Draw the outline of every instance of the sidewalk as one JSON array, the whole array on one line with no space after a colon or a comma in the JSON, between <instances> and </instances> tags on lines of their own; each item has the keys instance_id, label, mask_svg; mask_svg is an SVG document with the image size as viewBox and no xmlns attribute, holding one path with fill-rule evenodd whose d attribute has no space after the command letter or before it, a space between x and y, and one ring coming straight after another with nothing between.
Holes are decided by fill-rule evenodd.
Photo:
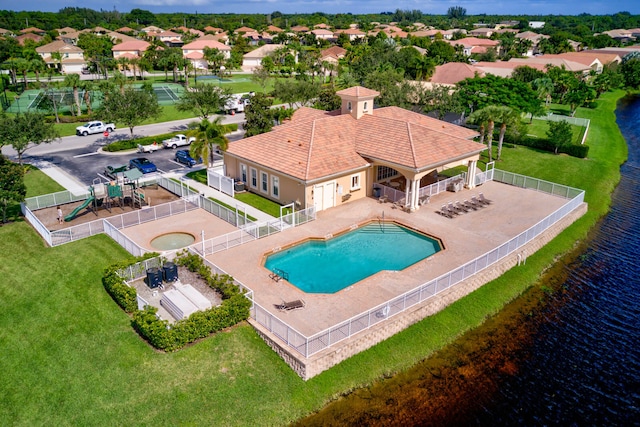
<instances>
[{"instance_id":1,"label":"sidewalk","mask_svg":"<svg viewBox=\"0 0 640 427\"><path fill-rule=\"evenodd\" d=\"M88 189L88 187L60 168L47 161L38 161L31 163L52 179L57 182L67 190L76 195L80 195L86 193Z\"/></svg>"},{"instance_id":2,"label":"sidewalk","mask_svg":"<svg viewBox=\"0 0 640 427\"><path fill-rule=\"evenodd\" d=\"M173 175L175 178L179 179L192 188L196 189L200 194L204 194L205 197L210 197L228 205L237 208L239 212L246 212L246 214L257 219L258 222L266 221L270 221L276 218L267 214L232 197L213 188L186 177L186 173L191 172L193 169L182 172L164 175L167 176Z\"/></svg>"}]
</instances>

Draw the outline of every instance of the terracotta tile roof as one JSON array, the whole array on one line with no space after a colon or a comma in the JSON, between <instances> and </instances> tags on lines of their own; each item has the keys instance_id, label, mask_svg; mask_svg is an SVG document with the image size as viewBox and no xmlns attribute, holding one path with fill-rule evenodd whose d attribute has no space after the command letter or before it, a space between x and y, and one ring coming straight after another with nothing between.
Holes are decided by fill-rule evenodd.
<instances>
[{"instance_id":1,"label":"terracotta tile roof","mask_svg":"<svg viewBox=\"0 0 640 427\"><path fill-rule=\"evenodd\" d=\"M30 27L28 28L22 29L20 32L24 34L29 33L45 33L45 31L40 29L36 27Z\"/></svg>"},{"instance_id":2,"label":"terracotta tile roof","mask_svg":"<svg viewBox=\"0 0 640 427\"><path fill-rule=\"evenodd\" d=\"M112 51L145 51L151 44L147 42L142 40L129 40L122 43L116 45L112 47Z\"/></svg>"},{"instance_id":3,"label":"terracotta tile roof","mask_svg":"<svg viewBox=\"0 0 640 427\"><path fill-rule=\"evenodd\" d=\"M458 44L467 47L481 46L490 47L499 45L499 42L495 40L477 38L475 37L466 37L461 39L453 41L453 40L449 42L453 45Z\"/></svg>"},{"instance_id":4,"label":"terracotta tile roof","mask_svg":"<svg viewBox=\"0 0 640 427\"><path fill-rule=\"evenodd\" d=\"M349 114L340 115L337 111L327 112L304 107L296 111L291 121L275 128L271 132L229 143L227 153L234 156L304 181L314 181L333 175L363 168L369 165L367 158L379 160L418 170L432 167L484 151L484 145L471 141L476 132L396 107L377 108L372 115L366 115L357 120Z\"/></svg>"},{"instance_id":5,"label":"terracotta tile roof","mask_svg":"<svg viewBox=\"0 0 640 427\"><path fill-rule=\"evenodd\" d=\"M201 52L191 52L189 53L184 55L184 58L189 59L202 59L204 58L204 54Z\"/></svg>"},{"instance_id":6,"label":"terracotta tile roof","mask_svg":"<svg viewBox=\"0 0 640 427\"><path fill-rule=\"evenodd\" d=\"M342 95L354 97L359 96L359 97L374 96L378 96L380 93L374 90L369 89L361 86L354 86L349 88L335 92L338 96Z\"/></svg>"},{"instance_id":7,"label":"terracotta tile roof","mask_svg":"<svg viewBox=\"0 0 640 427\"><path fill-rule=\"evenodd\" d=\"M193 41L181 47L184 50L203 50L206 46L213 49L217 49L221 51L230 51L232 48L214 39L206 38L202 38Z\"/></svg>"},{"instance_id":8,"label":"terracotta tile roof","mask_svg":"<svg viewBox=\"0 0 640 427\"><path fill-rule=\"evenodd\" d=\"M249 27L244 26L234 30L235 35L236 34L241 33L255 33L256 31L256 30Z\"/></svg>"},{"instance_id":9,"label":"terracotta tile roof","mask_svg":"<svg viewBox=\"0 0 640 427\"><path fill-rule=\"evenodd\" d=\"M541 55L541 56L526 58L513 58L508 61L511 62L519 63L523 65L538 64L546 65L548 64L554 66L560 67L564 66L566 70L574 72L586 71L590 69L590 67L586 65L573 61L566 60L566 59L557 57L554 55Z\"/></svg>"},{"instance_id":10,"label":"terracotta tile roof","mask_svg":"<svg viewBox=\"0 0 640 427\"><path fill-rule=\"evenodd\" d=\"M291 27L291 31L296 32L302 32L309 31L309 29L308 27L299 25L300 26L295 26Z\"/></svg>"},{"instance_id":11,"label":"terracotta tile roof","mask_svg":"<svg viewBox=\"0 0 640 427\"><path fill-rule=\"evenodd\" d=\"M483 71L478 69L471 65L459 62L451 62L435 67L434 75L428 80L433 83L446 84L455 84L467 78L473 78L476 74L476 73L482 76L484 75Z\"/></svg>"},{"instance_id":12,"label":"terracotta tile roof","mask_svg":"<svg viewBox=\"0 0 640 427\"><path fill-rule=\"evenodd\" d=\"M569 52L556 55L555 56L563 58L580 63L587 65L591 65L596 59L600 61L603 65L621 61L620 55L612 53L607 53L595 51L582 51L578 52Z\"/></svg>"},{"instance_id":13,"label":"terracotta tile roof","mask_svg":"<svg viewBox=\"0 0 640 427\"><path fill-rule=\"evenodd\" d=\"M278 27L273 25L269 25L266 30L268 32L276 32L278 33L281 32L285 31Z\"/></svg>"},{"instance_id":14,"label":"terracotta tile roof","mask_svg":"<svg viewBox=\"0 0 640 427\"><path fill-rule=\"evenodd\" d=\"M321 57L323 57L331 55L336 57L337 58L341 58L345 56L347 51L343 48L338 46L332 46L332 47L325 49L320 52Z\"/></svg>"},{"instance_id":15,"label":"terracotta tile roof","mask_svg":"<svg viewBox=\"0 0 640 427\"><path fill-rule=\"evenodd\" d=\"M510 77L515 69L519 67L526 66L533 68L540 71L546 72L546 64L530 63L518 63L501 61L491 62L480 62L474 63L474 67L486 74L491 74L502 77Z\"/></svg>"},{"instance_id":16,"label":"terracotta tile roof","mask_svg":"<svg viewBox=\"0 0 640 427\"><path fill-rule=\"evenodd\" d=\"M67 53L82 53L83 51L82 49L74 45L66 43L61 40L57 40L42 46L37 47L35 50L39 53L50 53L54 52Z\"/></svg>"},{"instance_id":17,"label":"terracotta tile roof","mask_svg":"<svg viewBox=\"0 0 640 427\"><path fill-rule=\"evenodd\" d=\"M332 31L325 29L315 29L309 32L317 36L333 36L334 33Z\"/></svg>"}]
</instances>

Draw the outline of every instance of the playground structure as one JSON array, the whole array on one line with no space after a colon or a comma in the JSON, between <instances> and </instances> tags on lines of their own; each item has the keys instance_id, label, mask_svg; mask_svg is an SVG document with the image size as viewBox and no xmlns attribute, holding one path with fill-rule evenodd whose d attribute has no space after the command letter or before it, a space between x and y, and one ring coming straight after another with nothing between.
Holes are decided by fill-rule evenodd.
<instances>
[{"instance_id":1,"label":"playground structure","mask_svg":"<svg viewBox=\"0 0 640 427\"><path fill-rule=\"evenodd\" d=\"M102 183L98 177L89 188L90 196L85 200L70 213L64 217L64 222L70 222L84 210L89 208L97 217L99 208L103 208L112 214L112 209L116 206L123 210L128 201L132 208L142 208L146 206L150 206L150 198L146 196L143 190L139 188L136 182L112 181L108 183ZM125 186L129 187L126 196L124 190Z\"/></svg>"}]
</instances>

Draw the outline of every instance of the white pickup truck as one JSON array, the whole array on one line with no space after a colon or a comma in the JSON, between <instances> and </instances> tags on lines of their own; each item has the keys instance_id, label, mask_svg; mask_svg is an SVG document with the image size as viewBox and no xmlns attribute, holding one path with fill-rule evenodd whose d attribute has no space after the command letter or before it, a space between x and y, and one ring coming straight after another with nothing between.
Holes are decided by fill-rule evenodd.
<instances>
[{"instance_id":1,"label":"white pickup truck","mask_svg":"<svg viewBox=\"0 0 640 427\"><path fill-rule=\"evenodd\" d=\"M90 134L95 134L99 133L108 132L110 133L117 128L113 123L104 123L101 121L91 121L81 126L76 127L76 134L80 136L86 136Z\"/></svg>"},{"instance_id":2,"label":"white pickup truck","mask_svg":"<svg viewBox=\"0 0 640 427\"><path fill-rule=\"evenodd\" d=\"M225 105L224 109L227 114L234 114L240 112L244 112L246 106L250 103L250 99L254 94L254 92L248 92L250 93L233 94L228 100Z\"/></svg>"},{"instance_id":3,"label":"white pickup truck","mask_svg":"<svg viewBox=\"0 0 640 427\"><path fill-rule=\"evenodd\" d=\"M169 148L174 149L180 146L184 146L189 145L197 139L195 137L191 137L187 138L185 134L178 134L173 137L162 141L163 148Z\"/></svg>"}]
</instances>

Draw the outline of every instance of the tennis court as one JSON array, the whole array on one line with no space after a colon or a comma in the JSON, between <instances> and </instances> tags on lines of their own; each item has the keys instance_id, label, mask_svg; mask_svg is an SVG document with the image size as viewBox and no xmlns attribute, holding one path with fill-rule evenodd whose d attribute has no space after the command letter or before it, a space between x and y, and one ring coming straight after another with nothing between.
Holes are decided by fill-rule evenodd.
<instances>
[{"instance_id":1,"label":"tennis court","mask_svg":"<svg viewBox=\"0 0 640 427\"><path fill-rule=\"evenodd\" d=\"M58 111L62 113L69 111L74 101L72 88L60 88L60 89L44 91L30 89L17 96L6 111L13 113L18 113L28 111L51 112L54 110L54 104ZM185 89L179 84L165 83L167 84L153 84L152 86L160 105L171 105L178 101ZM96 109L101 105L101 101L103 97L102 92L98 90L89 91L92 109ZM78 96L83 109L86 109L84 90L78 90ZM133 86L140 91L142 87L140 83Z\"/></svg>"}]
</instances>

